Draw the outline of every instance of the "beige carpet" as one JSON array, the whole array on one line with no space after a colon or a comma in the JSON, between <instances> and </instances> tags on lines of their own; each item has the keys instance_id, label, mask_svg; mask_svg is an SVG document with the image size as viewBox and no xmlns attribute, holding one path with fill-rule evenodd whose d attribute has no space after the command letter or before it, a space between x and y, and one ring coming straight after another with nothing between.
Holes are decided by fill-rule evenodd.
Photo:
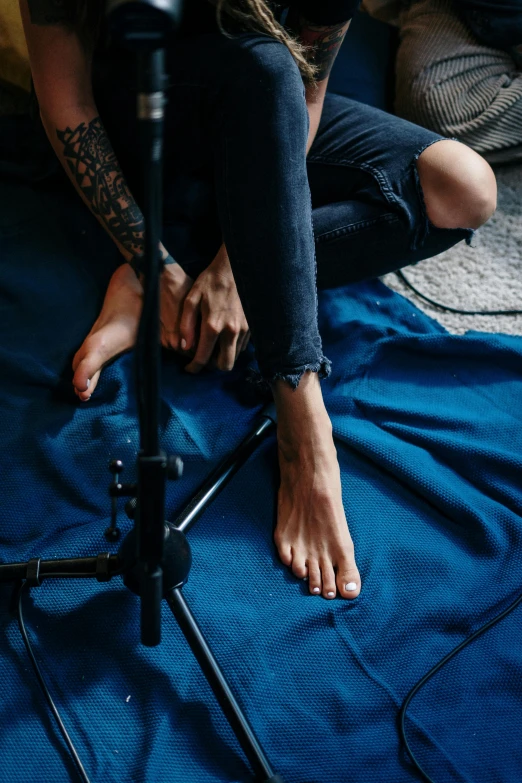
<instances>
[{"instance_id":1,"label":"beige carpet","mask_svg":"<svg viewBox=\"0 0 522 783\"><path fill-rule=\"evenodd\" d=\"M424 294L438 302L454 307L468 310L487 309L522 309L522 164L496 169L498 188L498 210L487 224L477 231L471 247L462 242L450 250L435 257L403 270L408 279ZM454 334L463 334L469 330L522 335L522 315L512 316L469 316L445 313L424 302L412 292L392 273L381 278L389 287L401 293Z\"/></svg>"}]
</instances>

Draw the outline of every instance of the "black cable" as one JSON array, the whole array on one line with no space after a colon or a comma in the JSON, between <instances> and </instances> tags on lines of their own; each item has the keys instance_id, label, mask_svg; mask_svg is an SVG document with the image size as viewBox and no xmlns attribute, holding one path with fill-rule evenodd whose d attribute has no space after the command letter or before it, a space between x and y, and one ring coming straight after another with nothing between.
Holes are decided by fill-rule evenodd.
<instances>
[{"instance_id":1,"label":"black cable","mask_svg":"<svg viewBox=\"0 0 522 783\"><path fill-rule=\"evenodd\" d=\"M400 720L399 726L401 738L413 763L424 780L428 783L435 783L422 768L416 758L407 740L405 730L405 717L407 709L412 699L424 684L452 658L466 646L488 630L494 625L503 619L522 602L522 593L515 601L499 614L485 624L451 651L420 679L415 686L411 689L403 703L399 714Z\"/></svg>"},{"instance_id":2,"label":"black cable","mask_svg":"<svg viewBox=\"0 0 522 783\"><path fill-rule=\"evenodd\" d=\"M407 279L402 270L395 271L395 273L400 280L411 290L418 296L430 304L442 310L459 314L470 315L490 315L494 316L507 315L518 315L522 314L522 310L464 310L444 305L433 300L422 293Z\"/></svg>"},{"instance_id":3,"label":"black cable","mask_svg":"<svg viewBox=\"0 0 522 783\"><path fill-rule=\"evenodd\" d=\"M41 688L58 725L60 731L76 765L80 777L83 783L90 783L90 781L56 707L35 657L28 637L23 618L22 607L22 599L24 590L27 586L27 582L23 582L19 589L17 600L17 606L18 622L23 641L32 665Z\"/></svg>"}]
</instances>

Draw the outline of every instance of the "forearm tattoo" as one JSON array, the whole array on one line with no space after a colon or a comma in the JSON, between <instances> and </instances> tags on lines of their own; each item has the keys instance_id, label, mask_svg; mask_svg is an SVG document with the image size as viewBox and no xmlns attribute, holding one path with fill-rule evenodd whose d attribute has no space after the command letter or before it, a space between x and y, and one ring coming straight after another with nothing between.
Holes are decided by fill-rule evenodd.
<instances>
[{"instance_id":1,"label":"forearm tattoo","mask_svg":"<svg viewBox=\"0 0 522 783\"><path fill-rule=\"evenodd\" d=\"M97 117L87 124L83 122L74 129L68 127L63 131L57 129L57 136L63 147L62 152L72 176L78 187L84 195L94 214L100 218L110 233L134 258L143 254L144 222L143 216L128 187L100 118Z\"/></svg>"},{"instance_id":2,"label":"forearm tattoo","mask_svg":"<svg viewBox=\"0 0 522 783\"><path fill-rule=\"evenodd\" d=\"M74 21L74 3L69 0L28 0L28 5L30 17L33 24L40 25L70 24Z\"/></svg>"},{"instance_id":3,"label":"forearm tattoo","mask_svg":"<svg viewBox=\"0 0 522 783\"><path fill-rule=\"evenodd\" d=\"M298 14L289 14L288 25L301 41L309 48L310 58L316 66L316 81L322 81L329 76L338 52L342 44L350 22L327 26L320 26L308 21Z\"/></svg>"}]
</instances>

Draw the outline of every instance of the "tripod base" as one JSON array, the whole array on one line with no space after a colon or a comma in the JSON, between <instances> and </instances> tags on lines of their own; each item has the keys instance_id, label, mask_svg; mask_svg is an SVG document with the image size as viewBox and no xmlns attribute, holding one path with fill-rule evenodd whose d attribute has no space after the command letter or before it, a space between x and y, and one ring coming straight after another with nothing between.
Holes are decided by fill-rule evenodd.
<instances>
[{"instance_id":1,"label":"tripod base","mask_svg":"<svg viewBox=\"0 0 522 783\"><path fill-rule=\"evenodd\" d=\"M192 560L190 545L184 533L172 524L165 522L163 556L161 566L163 573L163 595L200 666L202 671L252 767L257 780L267 783L285 783L279 775L274 775L271 766L248 721L228 684L181 591L188 578ZM134 527L125 538L120 549L118 557L120 561L124 584L133 592L140 595L142 586L148 584L142 580L143 567L138 559L137 548L138 538Z\"/></svg>"},{"instance_id":2,"label":"tripod base","mask_svg":"<svg viewBox=\"0 0 522 783\"><path fill-rule=\"evenodd\" d=\"M184 533L170 523L165 523L164 530L163 557L161 565L163 573L163 594L164 598L173 588L180 587L186 583L192 562L192 556L189 543ZM138 553L137 549L138 539L135 527L125 537L120 548L118 556L122 567L124 585L137 595L141 594L142 576L141 578L142 565L138 559Z\"/></svg>"},{"instance_id":3,"label":"tripod base","mask_svg":"<svg viewBox=\"0 0 522 783\"><path fill-rule=\"evenodd\" d=\"M192 561L191 550L185 534L228 483L273 428L276 420L274 405L266 406L250 433L233 453L219 465L176 519L175 524L164 523L163 554L160 565L164 593L158 597L166 600L241 746L253 770L257 783L284 783L283 778L274 772L247 719L234 696L180 589L187 581ZM142 573L148 564L138 558L138 536L135 527L123 540L118 555L103 552L96 557L71 558L46 560L38 558L25 562L0 564L0 582L25 581L28 587L37 587L48 578L93 578L104 583L116 576L122 576L125 586L140 596L142 585L148 590L148 580L142 580Z\"/></svg>"}]
</instances>

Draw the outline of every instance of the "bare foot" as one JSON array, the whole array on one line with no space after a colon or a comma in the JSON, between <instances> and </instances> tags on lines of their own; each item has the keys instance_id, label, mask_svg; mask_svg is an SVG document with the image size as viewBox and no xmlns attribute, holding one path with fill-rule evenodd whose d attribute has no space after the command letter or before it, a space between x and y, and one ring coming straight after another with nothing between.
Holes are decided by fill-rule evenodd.
<instances>
[{"instance_id":1,"label":"bare foot","mask_svg":"<svg viewBox=\"0 0 522 783\"><path fill-rule=\"evenodd\" d=\"M274 539L282 562L291 568L296 577L303 579L308 577L310 593L333 599L338 594L344 598L352 599L360 595L361 581L355 561L353 544L349 533L343 506L339 465L332 435L332 426L324 405L317 373L306 372L303 376L298 388L294 391L284 382L278 381L272 386L278 414L278 447L281 481L278 497L278 519Z\"/></svg>"},{"instance_id":2,"label":"bare foot","mask_svg":"<svg viewBox=\"0 0 522 783\"><path fill-rule=\"evenodd\" d=\"M142 287L130 265L125 263L116 269L110 281L101 312L92 328L73 360L73 384L75 392L81 401L87 401L94 391L104 366L119 355L131 349L135 345L142 306Z\"/></svg>"}]
</instances>

